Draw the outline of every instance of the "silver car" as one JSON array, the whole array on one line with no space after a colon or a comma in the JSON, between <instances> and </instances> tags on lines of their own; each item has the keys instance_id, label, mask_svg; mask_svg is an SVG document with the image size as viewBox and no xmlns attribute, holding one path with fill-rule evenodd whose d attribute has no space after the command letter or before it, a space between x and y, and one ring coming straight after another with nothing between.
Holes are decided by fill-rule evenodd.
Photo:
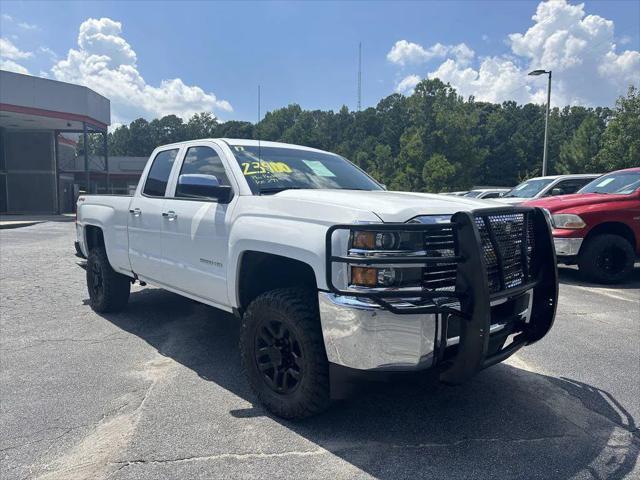
<instances>
[{"instance_id":1,"label":"silver car","mask_svg":"<svg viewBox=\"0 0 640 480\"><path fill-rule=\"evenodd\" d=\"M573 174L569 175L564 175L537 177L524 181L512 189L496 200L500 202L511 204L518 204L526 201L544 197L571 194L576 192L585 185L601 175L599 174Z\"/></svg>"}]
</instances>

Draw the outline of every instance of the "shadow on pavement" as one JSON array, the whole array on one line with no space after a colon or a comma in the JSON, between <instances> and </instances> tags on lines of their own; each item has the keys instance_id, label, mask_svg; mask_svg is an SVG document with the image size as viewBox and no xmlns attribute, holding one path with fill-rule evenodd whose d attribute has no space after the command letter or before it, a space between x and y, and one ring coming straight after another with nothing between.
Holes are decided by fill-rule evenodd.
<instances>
[{"instance_id":1,"label":"shadow on pavement","mask_svg":"<svg viewBox=\"0 0 640 480\"><path fill-rule=\"evenodd\" d=\"M447 387L426 381L399 384L354 396L333 406L326 414L300 422L276 421L368 474L380 479L419 478L567 478L577 477L621 479L631 472L637 460L640 442L629 433L637 429L634 420L610 394L575 380L548 377L501 363L479 374L474 380L460 387ZM149 288L132 294L127 311L103 317L118 327L141 338L162 354L193 370L204 380L212 382L251 402L255 401L241 371L238 348L239 322L232 316L162 290ZM228 412L235 417L269 416L258 403L251 408Z\"/></svg>"},{"instance_id":2,"label":"shadow on pavement","mask_svg":"<svg viewBox=\"0 0 640 480\"><path fill-rule=\"evenodd\" d=\"M640 268L637 263L629 280L620 284L603 284L593 283L585 280L576 267L559 265L558 268L559 280L561 284L565 284L578 286L600 288L623 289L640 289Z\"/></svg>"}]
</instances>

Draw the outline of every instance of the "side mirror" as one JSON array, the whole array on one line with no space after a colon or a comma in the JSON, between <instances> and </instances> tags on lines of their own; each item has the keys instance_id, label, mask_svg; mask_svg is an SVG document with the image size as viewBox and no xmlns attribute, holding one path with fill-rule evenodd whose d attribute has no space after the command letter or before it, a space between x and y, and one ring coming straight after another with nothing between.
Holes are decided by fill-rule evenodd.
<instances>
[{"instance_id":1,"label":"side mirror","mask_svg":"<svg viewBox=\"0 0 640 480\"><path fill-rule=\"evenodd\" d=\"M197 198L201 199L216 200L218 203L225 204L229 203L233 197L233 190L231 186L225 185L220 185L218 178L214 175L198 174L184 174L179 176L176 192L176 197Z\"/></svg>"},{"instance_id":2,"label":"side mirror","mask_svg":"<svg viewBox=\"0 0 640 480\"><path fill-rule=\"evenodd\" d=\"M551 194L553 196L563 195L564 194L564 190L563 189L559 187L556 187L552 189Z\"/></svg>"}]
</instances>

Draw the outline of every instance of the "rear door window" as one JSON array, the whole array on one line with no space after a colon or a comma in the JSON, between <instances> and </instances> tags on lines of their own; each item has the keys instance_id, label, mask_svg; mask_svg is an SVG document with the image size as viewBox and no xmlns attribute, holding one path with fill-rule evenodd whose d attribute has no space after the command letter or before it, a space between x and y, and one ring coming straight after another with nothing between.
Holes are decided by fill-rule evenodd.
<instances>
[{"instance_id":1,"label":"rear door window","mask_svg":"<svg viewBox=\"0 0 640 480\"><path fill-rule=\"evenodd\" d=\"M148 174L143 191L143 195L158 197L163 197L165 193L173 165L178 153L178 149L172 149L159 152L154 159Z\"/></svg>"},{"instance_id":2,"label":"rear door window","mask_svg":"<svg viewBox=\"0 0 640 480\"><path fill-rule=\"evenodd\" d=\"M494 198L498 198L500 197L500 193L498 192L491 192L486 194L481 198L488 199Z\"/></svg>"},{"instance_id":3,"label":"rear door window","mask_svg":"<svg viewBox=\"0 0 640 480\"><path fill-rule=\"evenodd\" d=\"M558 182L553 188L558 188L562 189L562 194L572 194L576 192L581 188L593 179L569 179L571 180L566 180Z\"/></svg>"}]
</instances>

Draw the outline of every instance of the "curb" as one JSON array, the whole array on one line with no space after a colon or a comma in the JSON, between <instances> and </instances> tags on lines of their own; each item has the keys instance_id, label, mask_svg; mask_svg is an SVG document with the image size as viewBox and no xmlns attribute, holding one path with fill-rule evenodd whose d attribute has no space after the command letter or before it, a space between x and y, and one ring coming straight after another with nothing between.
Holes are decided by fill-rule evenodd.
<instances>
[{"instance_id":1,"label":"curb","mask_svg":"<svg viewBox=\"0 0 640 480\"><path fill-rule=\"evenodd\" d=\"M0 230L9 229L13 229L31 226L41 223L43 223L43 221L32 221L30 222L15 222L3 224L0 223Z\"/></svg>"}]
</instances>

